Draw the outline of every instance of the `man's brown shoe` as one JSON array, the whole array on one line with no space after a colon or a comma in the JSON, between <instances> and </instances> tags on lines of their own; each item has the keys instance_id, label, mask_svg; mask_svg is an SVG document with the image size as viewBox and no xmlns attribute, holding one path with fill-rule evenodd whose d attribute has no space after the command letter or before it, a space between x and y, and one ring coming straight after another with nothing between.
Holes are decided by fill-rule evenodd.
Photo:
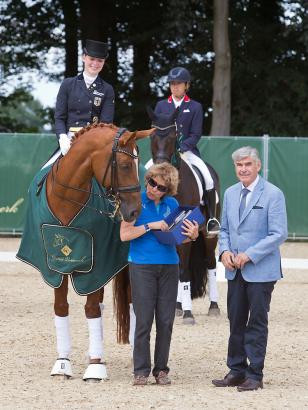
<instances>
[{"instance_id":1,"label":"man's brown shoe","mask_svg":"<svg viewBox=\"0 0 308 410\"><path fill-rule=\"evenodd\" d=\"M212 383L217 387L232 387L237 386L241 384L245 381L245 377L241 376L234 375L234 374L229 373L223 378L225 379L216 379L212 380Z\"/></svg>"},{"instance_id":2,"label":"man's brown shoe","mask_svg":"<svg viewBox=\"0 0 308 410\"><path fill-rule=\"evenodd\" d=\"M263 386L263 382L261 381L249 378L247 378L242 384L238 385L237 389L239 392L248 391L258 390L260 387L262 390Z\"/></svg>"},{"instance_id":3,"label":"man's brown shoe","mask_svg":"<svg viewBox=\"0 0 308 410\"><path fill-rule=\"evenodd\" d=\"M168 373L164 371L160 371L158 375L156 376L155 377L156 383L159 385L170 385L171 383L171 381L168 376Z\"/></svg>"},{"instance_id":4,"label":"man's brown shoe","mask_svg":"<svg viewBox=\"0 0 308 410\"><path fill-rule=\"evenodd\" d=\"M132 384L135 386L143 386L147 385L148 377L141 375L137 375L133 377L135 378L134 379Z\"/></svg>"}]
</instances>

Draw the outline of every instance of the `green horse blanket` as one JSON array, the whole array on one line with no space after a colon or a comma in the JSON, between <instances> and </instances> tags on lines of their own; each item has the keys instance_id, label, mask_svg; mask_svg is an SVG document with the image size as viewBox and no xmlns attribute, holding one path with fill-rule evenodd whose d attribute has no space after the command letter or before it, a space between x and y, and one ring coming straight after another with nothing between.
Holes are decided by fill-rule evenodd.
<instances>
[{"instance_id":1,"label":"green horse blanket","mask_svg":"<svg viewBox=\"0 0 308 410\"><path fill-rule=\"evenodd\" d=\"M119 234L120 222L87 208L83 208L74 218L68 226L63 226L59 220L55 217L49 208L46 196L46 178L39 194L37 195L38 184L51 168L47 166L36 175L29 188L29 199L25 225L20 247L16 257L33 266L40 271L45 282L53 288L59 288L63 280L63 275L70 275L73 287L79 295L87 295L101 288L108 282L127 264L128 248L129 244L121 242ZM108 212L112 211L108 201L95 195L91 195L86 205ZM92 184L92 192L101 193L102 189L94 178Z\"/></svg>"}]
</instances>

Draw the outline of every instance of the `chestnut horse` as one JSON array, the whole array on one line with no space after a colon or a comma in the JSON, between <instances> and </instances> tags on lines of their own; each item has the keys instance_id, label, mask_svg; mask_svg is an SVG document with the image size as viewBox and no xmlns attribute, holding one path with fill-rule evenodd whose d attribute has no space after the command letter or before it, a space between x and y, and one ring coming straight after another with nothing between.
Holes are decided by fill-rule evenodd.
<instances>
[{"instance_id":1,"label":"chestnut horse","mask_svg":"<svg viewBox=\"0 0 308 410\"><path fill-rule=\"evenodd\" d=\"M110 220L108 216L114 218L118 211L124 220L129 221L135 220L140 211L140 188L138 176L138 157L136 147L136 140L148 136L152 130L130 132L110 124L102 123L88 126L76 133L69 152L45 171L41 170L39 178L35 178L30 187L30 200L23 238L17 257L40 270L45 281L54 288L54 307L58 357L50 375L73 376L69 357L71 347L68 317L69 313L68 294L68 276L70 276L75 290L78 294L86 295L85 313L89 329L89 364L83 378L85 380L101 380L107 378L106 368L102 358L102 325L100 304L103 286L126 265L127 252L122 252L124 263L120 266L116 265L115 272L104 278L99 274L94 274L91 270L68 272L50 268L50 263L59 260L76 261L63 257L49 260L43 230L46 221L37 223L41 210L33 212L36 203L47 202L48 222L52 221L48 228L57 228L69 230L73 220L77 222L81 213L86 212L91 213L87 220L91 220L98 230L102 220ZM91 239L94 258L93 271L100 257L102 240L107 250L106 259L111 258L114 254L116 259L121 257L120 244L111 241L119 237L119 223L107 222L118 229L113 237L107 232L99 231L100 245L84 230ZM67 245L68 241L67 235L57 233L51 243L54 248L60 247L63 254L68 257L73 247ZM33 243L33 233L44 237L44 245ZM100 206L91 207L90 199L97 195ZM39 258L43 259L46 273L37 262ZM93 185L101 187L98 194L93 191ZM103 266L109 263L105 258L102 262ZM107 204L108 211L100 209ZM81 245L78 237L75 243ZM73 227L74 232L81 229ZM48 269L46 263L46 253L48 262ZM31 220L31 213L35 216ZM111 247L118 247L112 251Z\"/></svg>"}]
</instances>

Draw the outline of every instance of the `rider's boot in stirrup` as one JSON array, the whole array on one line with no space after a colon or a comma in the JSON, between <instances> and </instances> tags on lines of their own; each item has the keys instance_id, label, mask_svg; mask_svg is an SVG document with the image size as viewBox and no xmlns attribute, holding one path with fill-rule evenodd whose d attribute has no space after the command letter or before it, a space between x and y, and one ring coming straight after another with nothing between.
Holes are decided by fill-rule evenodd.
<instances>
[{"instance_id":1,"label":"rider's boot in stirrup","mask_svg":"<svg viewBox=\"0 0 308 410\"><path fill-rule=\"evenodd\" d=\"M205 191L205 195L207 212L209 216L206 227L208 233L214 234L218 234L220 230L220 225L219 221L215 218L216 202L216 191L214 187L213 189Z\"/></svg>"}]
</instances>

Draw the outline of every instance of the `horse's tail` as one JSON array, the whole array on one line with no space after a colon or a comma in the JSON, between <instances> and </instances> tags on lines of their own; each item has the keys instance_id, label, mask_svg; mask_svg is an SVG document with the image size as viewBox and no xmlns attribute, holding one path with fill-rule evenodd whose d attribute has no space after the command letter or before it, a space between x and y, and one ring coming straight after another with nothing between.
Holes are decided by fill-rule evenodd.
<instances>
[{"instance_id":1,"label":"horse's tail","mask_svg":"<svg viewBox=\"0 0 308 410\"><path fill-rule=\"evenodd\" d=\"M191 294L192 300L203 296L206 294L207 274L207 262L205 252L204 236L200 234L195 242L193 242L191 248L189 264L189 268L191 279Z\"/></svg>"},{"instance_id":2,"label":"horse's tail","mask_svg":"<svg viewBox=\"0 0 308 410\"><path fill-rule=\"evenodd\" d=\"M128 265L118 273L113 281L113 295L114 311L116 312L117 328L117 342L123 344L129 344L129 336L130 318L129 314L130 292L129 271L128 269Z\"/></svg>"}]
</instances>

